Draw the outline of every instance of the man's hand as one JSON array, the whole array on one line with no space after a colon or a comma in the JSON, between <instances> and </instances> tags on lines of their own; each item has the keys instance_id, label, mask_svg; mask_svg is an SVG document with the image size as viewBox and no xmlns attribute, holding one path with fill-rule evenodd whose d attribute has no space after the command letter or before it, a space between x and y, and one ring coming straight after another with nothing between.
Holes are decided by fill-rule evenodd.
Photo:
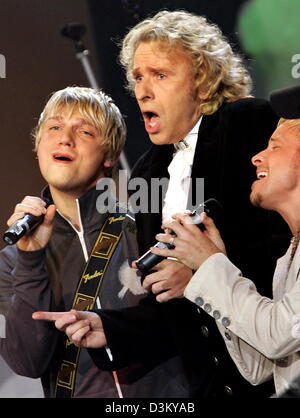
<instances>
[{"instance_id":1,"label":"man's hand","mask_svg":"<svg viewBox=\"0 0 300 418\"><path fill-rule=\"evenodd\" d=\"M107 343L102 324L101 318L96 313L87 311L80 311L72 310L68 312L44 312L42 311L33 313L32 318L36 320L42 320L53 321L57 329L66 333L69 339L78 347L99 348L107 345Z\"/></svg>"},{"instance_id":2,"label":"man's hand","mask_svg":"<svg viewBox=\"0 0 300 418\"><path fill-rule=\"evenodd\" d=\"M203 232L193 223L191 217L187 214L174 215L176 221L162 227L164 227L173 232L175 236L168 233L166 234L159 234L155 237L160 241L166 243L171 243L176 247L173 249L160 249L155 247L151 247L151 251L155 254L167 257L174 257L193 270L197 270L204 261L210 256L218 252L226 253L225 247L218 230L215 226L213 220L204 213L202 215L202 221L206 228Z\"/></svg>"},{"instance_id":3,"label":"man's hand","mask_svg":"<svg viewBox=\"0 0 300 418\"><path fill-rule=\"evenodd\" d=\"M155 299L159 302L165 302L171 299L175 298L182 297L185 288L189 282L192 276L192 271L188 268L179 262L174 260L166 259L156 265L154 273L147 275L143 282L143 287L148 290L157 295Z\"/></svg>"},{"instance_id":4,"label":"man's hand","mask_svg":"<svg viewBox=\"0 0 300 418\"><path fill-rule=\"evenodd\" d=\"M50 238L52 232L53 226L53 222L56 210L55 205L51 205L47 208L45 208L46 203L41 199L37 197L30 196L26 196L22 201L22 202L16 205L14 212L10 218L8 219L7 224L9 227L15 223L18 220L22 218L27 214L31 214L37 216L44 215L43 222L37 226L34 230L20 239L17 243L18 248L24 251L33 251L38 250L46 246Z\"/></svg>"}]
</instances>

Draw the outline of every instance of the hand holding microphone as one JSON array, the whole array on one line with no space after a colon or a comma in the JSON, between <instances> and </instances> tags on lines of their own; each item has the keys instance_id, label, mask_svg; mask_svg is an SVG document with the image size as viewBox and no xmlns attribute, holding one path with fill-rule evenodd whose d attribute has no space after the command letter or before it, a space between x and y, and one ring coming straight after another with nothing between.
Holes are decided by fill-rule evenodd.
<instances>
[{"instance_id":1,"label":"hand holding microphone","mask_svg":"<svg viewBox=\"0 0 300 418\"><path fill-rule=\"evenodd\" d=\"M50 205L38 197L26 196L22 201L22 202L16 205L14 212L7 222L9 227L3 236L5 242L10 245L17 243L18 248L24 251L33 251L38 250L46 246L50 238L53 227L53 221L56 209L54 205Z\"/></svg>"},{"instance_id":2,"label":"hand holding microphone","mask_svg":"<svg viewBox=\"0 0 300 418\"><path fill-rule=\"evenodd\" d=\"M177 244L178 240L177 237L178 227L181 225L177 222L178 226L175 223L165 226L173 231L173 235L167 234L159 234L159 241L152 248L136 261L136 267L144 273L149 273L154 266L167 257L177 257L181 262L178 252ZM200 205L189 215L185 214L182 215L194 229L197 225L196 232L199 228L203 232L206 228L206 224L202 223L200 215L204 212L213 219L217 219L220 215L222 209L220 203L214 199L209 199ZM180 238L184 230L180 229ZM186 244L190 247L190 243L187 240ZM174 245L176 239L176 252ZM182 225L181 228L185 228Z\"/></svg>"},{"instance_id":3,"label":"hand holding microphone","mask_svg":"<svg viewBox=\"0 0 300 418\"><path fill-rule=\"evenodd\" d=\"M174 257L179 261L188 267L193 270L197 270L207 258L216 253L226 253L225 247L218 230L217 230L212 219L208 217L206 213L203 213L202 220L205 229L200 229L190 222L188 215L182 214L175 217L176 221L167 226L176 236L172 239L174 247L172 250L166 249L162 250L157 248L151 248L154 254L167 256L168 257ZM161 242L169 242L173 235L167 234L159 234L155 237Z\"/></svg>"}]
</instances>

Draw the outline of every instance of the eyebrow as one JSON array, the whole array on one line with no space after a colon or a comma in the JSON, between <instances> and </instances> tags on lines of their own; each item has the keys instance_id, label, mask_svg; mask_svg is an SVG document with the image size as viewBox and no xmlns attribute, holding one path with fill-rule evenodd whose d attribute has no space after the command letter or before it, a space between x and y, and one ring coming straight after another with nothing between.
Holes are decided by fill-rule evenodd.
<instances>
[{"instance_id":1,"label":"eyebrow","mask_svg":"<svg viewBox=\"0 0 300 418\"><path fill-rule=\"evenodd\" d=\"M168 74L172 73L172 70L163 66L159 65L161 66L153 67L155 66L147 67L147 70L151 72L152 73L168 73ZM139 75L141 72L140 67L139 67L132 69L132 75L135 76Z\"/></svg>"},{"instance_id":2,"label":"eyebrow","mask_svg":"<svg viewBox=\"0 0 300 418\"><path fill-rule=\"evenodd\" d=\"M140 72L139 68L136 68L132 70L132 75L135 76L139 74Z\"/></svg>"},{"instance_id":3,"label":"eyebrow","mask_svg":"<svg viewBox=\"0 0 300 418\"><path fill-rule=\"evenodd\" d=\"M78 121L80 125L88 125L95 128L96 130L96 127L91 123L87 120L83 118L79 118L75 120ZM51 121L52 120L60 122L63 122L64 120L65 119L61 116L54 116L47 118L45 122Z\"/></svg>"},{"instance_id":4,"label":"eyebrow","mask_svg":"<svg viewBox=\"0 0 300 418\"><path fill-rule=\"evenodd\" d=\"M64 119L62 117L58 116L52 116L54 117L50 117L46 119L46 122L52 120L61 121Z\"/></svg>"},{"instance_id":5,"label":"eyebrow","mask_svg":"<svg viewBox=\"0 0 300 418\"><path fill-rule=\"evenodd\" d=\"M276 143L280 143L283 141L279 138L275 137L271 137L269 140L269 145Z\"/></svg>"}]
</instances>

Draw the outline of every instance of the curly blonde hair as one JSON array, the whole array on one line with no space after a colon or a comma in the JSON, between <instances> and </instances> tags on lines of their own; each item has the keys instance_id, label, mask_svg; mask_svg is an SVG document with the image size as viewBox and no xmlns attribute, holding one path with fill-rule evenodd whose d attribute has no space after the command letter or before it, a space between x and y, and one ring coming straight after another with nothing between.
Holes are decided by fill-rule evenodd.
<instances>
[{"instance_id":1,"label":"curly blonde hair","mask_svg":"<svg viewBox=\"0 0 300 418\"><path fill-rule=\"evenodd\" d=\"M34 151L36 152L41 138L42 128L45 121L50 117L54 115L66 106L67 106L71 114L77 111L93 125L101 134L103 138L105 146L105 159L109 159L113 167L105 168L107 176L110 176L124 146L126 135L126 128L124 120L118 107L116 106L111 97L106 94L102 91L91 88L85 87L72 86L55 92L52 94L40 116L37 126L33 129L32 134L34 142Z\"/></svg>"},{"instance_id":2,"label":"curly blonde hair","mask_svg":"<svg viewBox=\"0 0 300 418\"><path fill-rule=\"evenodd\" d=\"M200 89L206 93L201 97L200 111L204 114L213 114L223 102L229 102L249 96L252 86L252 82L249 74L243 63L242 58L233 51L228 41L222 34L217 25L209 23L205 17L199 16L183 11L161 11L154 16L139 23L129 31L122 42L120 56L121 65L125 67L129 90L134 91L135 80L132 74L134 57L135 52L140 43L155 41L166 43L182 48L191 59L194 66L195 89L197 93Z\"/></svg>"}]
</instances>

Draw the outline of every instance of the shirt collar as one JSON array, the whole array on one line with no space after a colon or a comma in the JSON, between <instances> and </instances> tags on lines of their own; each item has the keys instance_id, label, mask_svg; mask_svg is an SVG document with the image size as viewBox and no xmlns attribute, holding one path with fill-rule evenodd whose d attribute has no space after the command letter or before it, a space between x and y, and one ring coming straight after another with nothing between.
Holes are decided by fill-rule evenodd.
<instances>
[{"instance_id":1,"label":"shirt collar","mask_svg":"<svg viewBox=\"0 0 300 418\"><path fill-rule=\"evenodd\" d=\"M197 141L198 134L199 128L202 120L203 114L191 130L186 137L174 145L175 149L178 150L183 150L189 148L190 148L194 149Z\"/></svg>"}]
</instances>

